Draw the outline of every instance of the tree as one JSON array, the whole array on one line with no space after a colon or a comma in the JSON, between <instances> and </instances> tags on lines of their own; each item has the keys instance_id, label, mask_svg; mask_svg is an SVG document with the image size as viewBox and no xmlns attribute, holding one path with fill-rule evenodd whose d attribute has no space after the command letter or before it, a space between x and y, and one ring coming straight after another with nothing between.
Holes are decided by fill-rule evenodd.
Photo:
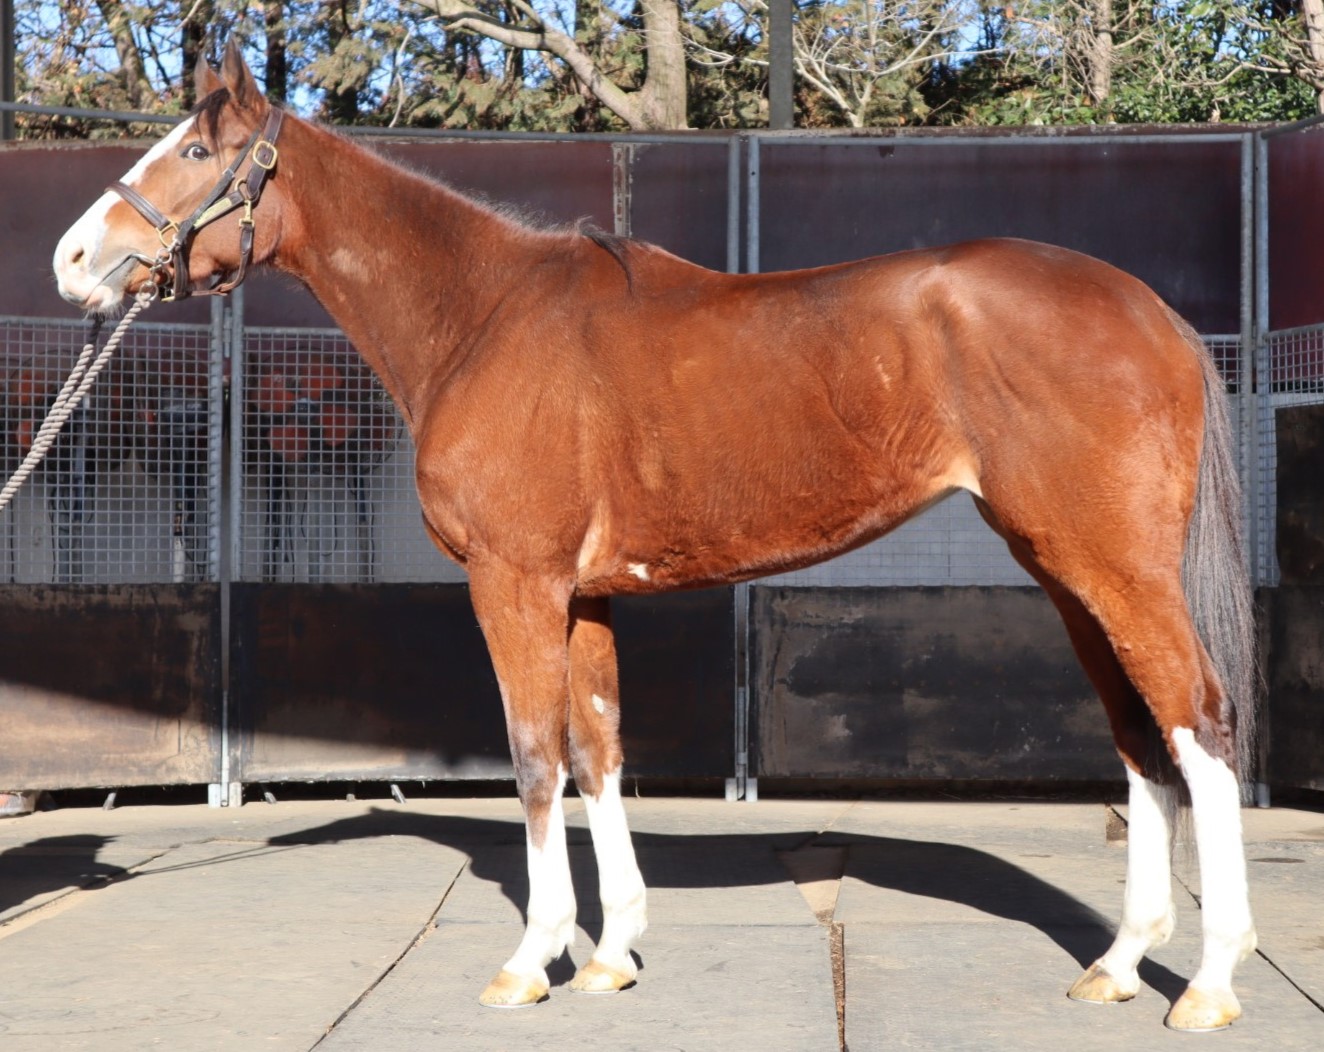
<instances>
[{"instance_id":1,"label":"tree","mask_svg":"<svg viewBox=\"0 0 1324 1052\"><path fill-rule=\"evenodd\" d=\"M766 0L348 0L97 0L29 0L17 4L19 98L53 105L179 113L193 105L190 71L204 52L215 61L217 44L237 37L265 79L268 96L332 122L490 129L597 131L766 125ZM798 0L794 39L796 124L806 127L858 127L906 124L1007 124L1291 119L1324 106L1324 0ZM116 125L54 117L18 115L20 136L118 135Z\"/></svg>"},{"instance_id":2,"label":"tree","mask_svg":"<svg viewBox=\"0 0 1324 1052\"><path fill-rule=\"evenodd\" d=\"M921 89L931 67L969 52L962 38L977 14L973 5L951 0L911 0L899 3L880 0L813 0L802 5L793 32L795 76L822 96L853 127L905 123L922 123L928 110Z\"/></svg>"},{"instance_id":3,"label":"tree","mask_svg":"<svg viewBox=\"0 0 1324 1052\"><path fill-rule=\"evenodd\" d=\"M413 0L436 15L451 32L475 34L517 50L549 53L565 65L580 85L631 128L638 131L686 128L687 124L685 60L679 0L638 0L641 28L640 47L644 58L642 82L633 87L611 78L586 44L552 24L525 0L509 0L503 10L516 16L508 21L475 4L460 0ZM587 5L576 5L577 15L585 12Z\"/></svg>"},{"instance_id":4,"label":"tree","mask_svg":"<svg viewBox=\"0 0 1324 1052\"><path fill-rule=\"evenodd\" d=\"M999 124L1062 123L1155 123L1196 121L1292 119L1303 116L1302 59L1286 60L1297 20L1284 10L1284 0L1248 4L1238 0L1192 0L1160 4L1143 0L1017 0L1006 4L984 3L982 34L988 39L989 54L962 67L946 68L932 92L947 120Z\"/></svg>"}]
</instances>

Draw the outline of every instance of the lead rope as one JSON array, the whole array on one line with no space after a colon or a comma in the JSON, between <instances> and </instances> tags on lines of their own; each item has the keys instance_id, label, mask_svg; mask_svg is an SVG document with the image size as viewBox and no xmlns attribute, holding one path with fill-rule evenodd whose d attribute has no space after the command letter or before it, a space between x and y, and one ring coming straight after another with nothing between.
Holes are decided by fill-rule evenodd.
<instances>
[{"instance_id":1,"label":"lead rope","mask_svg":"<svg viewBox=\"0 0 1324 1052\"><path fill-rule=\"evenodd\" d=\"M135 299L100 352L95 349L100 327L100 321L94 321L89 338L36 434L25 458L0 491L0 513L6 508L14 495L35 469L54 443L63 427L114 353L128 328L138 315L150 305L156 294L155 287L138 291Z\"/></svg>"}]
</instances>

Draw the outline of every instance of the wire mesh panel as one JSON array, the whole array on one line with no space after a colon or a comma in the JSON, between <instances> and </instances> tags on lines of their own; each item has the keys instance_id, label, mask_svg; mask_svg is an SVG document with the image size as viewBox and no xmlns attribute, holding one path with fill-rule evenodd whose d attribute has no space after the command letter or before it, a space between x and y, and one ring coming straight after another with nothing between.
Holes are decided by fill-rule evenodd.
<instances>
[{"instance_id":1,"label":"wire mesh panel","mask_svg":"<svg viewBox=\"0 0 1324 1052\"><path fill-rule=\"evenodd\" d=\"M140 323L129 330L122 345L0 522L0 580L17 583L93 584L199 582L218 578L221 409L221 372L209 327ZM85 326L77 321L0 317L0 467L7 479L30 448L38 427L86 340Z\"/></svg>"},{"instance_id":2,"label":"wire mesh panel","mask_svg":"<svg viewBox=\"0 0 1324 1052\"><path fill-rule=\"evenodd\" d=\"M377 380L339 330L246 328L236 388L240 429L239 472L235 579L245 581L329 583L364 582L424 582L464 580L462 571L439 553L424 532L415 486L413 445L397 411Z\"/></svg>"},{"instance_id":3,"label":"wire mesh panel","mask_svg":"<svg viewBox=\"0 0 1324 1052\"><path fill-rule=\"evenodd\" d=\"M292 330L247 328L243 359L240 511L237 548L238 580L302 582L419 582L464 580L463 571L439 555L423 530L414 481L414 449L401 420L382 387L338 330ZM824 563L769 579L770 583L793 586L892 586L1029 585L1034 583L984 522L970 499L959 495L945 500L878 541ZM1224 375L1236 377L1241 343L1236 336L1213 336L1206 341ZM1240 399L1234 392L1229 401L1235 428L1240 417Z\"/></svg>"},{"instance_id":4,"label":"wire mesh panel","mask_svg":"<svg viewBox=\"0 0 1324 1052\"><path fill-rule=\"evenodd\" d=\"M1269 377L1269 384L1260 383L1259 411L1256 423L1257 482L1256 492L1258 584L1271 586L1279 584L1280 576L1276 547L1278 531L1278 412L1288 407L1324 404L1324 324L1265 333L1260 350L1258 368L1260 375Z\"/></svg>"}]
</instances>

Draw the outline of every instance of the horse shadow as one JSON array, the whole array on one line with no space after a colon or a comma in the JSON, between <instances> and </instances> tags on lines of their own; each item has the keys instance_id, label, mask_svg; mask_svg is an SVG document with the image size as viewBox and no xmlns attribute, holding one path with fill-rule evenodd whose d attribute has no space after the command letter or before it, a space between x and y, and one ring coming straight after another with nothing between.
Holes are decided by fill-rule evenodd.
<instances>
[{"instance_id":1,"label":"horse shadow","mask_svg":"<svg viewBox=\"0 0 1324 1052\"><path fill-rule=\"evenodd\" d=\"M43 838L9 848L0 854L0 919L12 909L51 893L69 889L88 889L102 886L126 874L126 869L98 861L98 854L116 838L97 835L78 834Z\"/></svg>"},{"instance_id":2,"label":"horse shadow","mask_svg":"<svg viewBox=\"0 0 1324 1052\"><path fill-rule=\"evenodd\" d=\"M633 832L633 841L646 884L651 888L698 889L781 883L791 878L776 854L812 845L845 849L849 876L871 886L944 901L1035 928L1049 938L1083 970L1109 948L1115 931L1113 922L1057 886L1000 857L965 845L862 834L833 834L825 838L806 830L757 834ZM474 877L496 884L522 917L529 890L525 862L523 825L515 822L373 809L370 813L268 839L270 846L317 845L384 836L415 836L469 854ZM567 832L579 922L595 941L601 924L596 871L587 830L571 827ZM1140 964L1140 980L1173 1003L1182 993L1188 981L1161 964L1146 958ZM553 983L568 980L575 967L566 955L547 969Z\"/></svg>"}]
</instances>

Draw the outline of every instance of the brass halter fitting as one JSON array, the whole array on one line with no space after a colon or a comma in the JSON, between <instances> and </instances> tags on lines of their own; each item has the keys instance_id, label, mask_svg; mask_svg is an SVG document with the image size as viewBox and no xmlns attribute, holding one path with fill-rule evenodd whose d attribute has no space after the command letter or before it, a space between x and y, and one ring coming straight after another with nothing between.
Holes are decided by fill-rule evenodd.
<instances>
[{"instance_id":1,"label":"brass halter fitting","mask_svg":"<svg viewBox=\"0 0 1324 1052\"><path fill-rule=\"evenodd\" d=\"M216 278L210 288L196 290L197 294L226 295L242 282L251 263L255 234L253 212L266 181L278 162L279 154L276 144L283 121L283 110L272 105L264 126L257 130L190 217L181 221L170 219L135 189L117 180L108 187L131 205L154 227L163 249L150 263L142 256L137 257L148 265L151 279L159 290L163 301L183 300L196 293L189 285L188 249L198 230L238 208L244 209L240 219L240 261L233 278L225 282ZM237 178L238 170L246 159L250 164L242 180Z\"/></svg>"}]
</instances>

